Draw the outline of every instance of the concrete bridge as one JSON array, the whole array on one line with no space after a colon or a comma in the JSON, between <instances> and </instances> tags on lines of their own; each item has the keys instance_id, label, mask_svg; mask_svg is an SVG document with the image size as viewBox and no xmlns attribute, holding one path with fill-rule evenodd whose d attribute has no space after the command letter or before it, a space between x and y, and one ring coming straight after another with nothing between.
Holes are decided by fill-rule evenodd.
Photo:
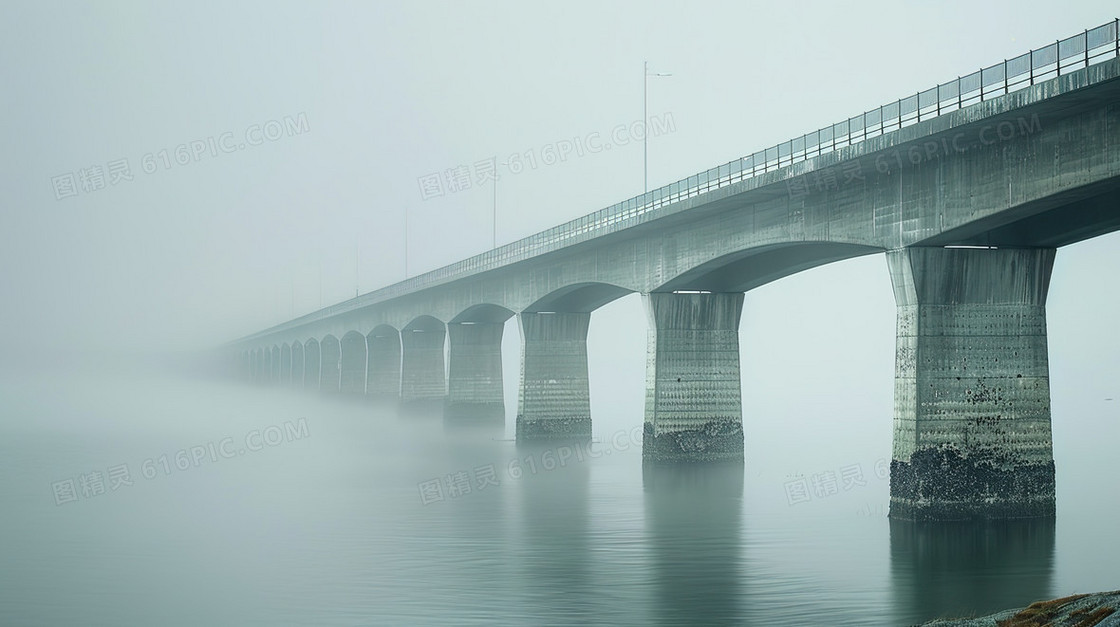
<instances>
[{"instance_id":1,"label":"concrete bridge","mask_svg":"<svg viewBox=\"0 0 1120 627\"><path fill-rule=\"evenodd\" d=\"M648 314L649 336L643 456L649 462L742 460L743 444L738 328L745 291L808 268L861 255L885 253L898 306L891 517L918 519L1046 516L1054 513L1054 480L1045 304L1056 248L1120 228L1120 45L1115 21L494 250L261 331L227 345L245 376L258 381L411 402L437 401L456 411L503 414L501 353L503 322L516 314L522 335L521 379L516 424L518 441L591 437L586 338L592 312L624 294L642 293Z\"/></svg>"}]
</instances>

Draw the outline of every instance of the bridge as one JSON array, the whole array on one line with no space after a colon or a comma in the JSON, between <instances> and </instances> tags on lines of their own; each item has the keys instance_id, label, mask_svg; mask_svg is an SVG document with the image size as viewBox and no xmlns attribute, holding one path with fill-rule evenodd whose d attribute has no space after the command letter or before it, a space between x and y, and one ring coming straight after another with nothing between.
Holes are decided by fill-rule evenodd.
<instances>
[{"instance_id":1,"label":"bridge","mask_svg":"<svg viewBox=\"0 0 1120 627\"><path fill-rule=\"evenodd\" d=\"M649 463L743 460L743 440L738 328L745 291L809 268L862 255L885 254L897 304L894 436L891 470L891 517L906 519L1005 518L1054 515L1054 477L1045 304L1056 248L1120 229L1120 22L1113 21L493 250L328 307L229 343L225 349L248 380L415 403L438 401L450 411L504 416L500 345L505 321L516 314L521 332L521 372L516 428L518 442L591 437L586 338L592 311L635 291L643 295L649 326L643 457Z\"/></svg>"}]
</instances>

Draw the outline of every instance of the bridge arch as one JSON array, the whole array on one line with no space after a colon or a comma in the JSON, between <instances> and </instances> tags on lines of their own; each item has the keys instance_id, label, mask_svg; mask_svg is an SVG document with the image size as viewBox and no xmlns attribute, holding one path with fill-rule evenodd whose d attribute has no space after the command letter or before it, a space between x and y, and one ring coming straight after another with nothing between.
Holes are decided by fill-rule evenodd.
<instances>
[{"instance_id":1,"label":"bridge arch","mask_svg":"<svg viewBox=\"0 0 1120 627\"><path fill-rule=\"evenodd\" d=\"M476 323L503 323L515 314L515 312L505 307L493 304L478 304L465 309L449 321L449 324Z\"/></svg>"},{"instance_id":2,"label":"bridge arch","mask_svg":"<svg viewBox=\"0 0 1120 627\"><path fill-rule=\"evenodd\" d=\"M332 334L327 334L320 343L321 357L320 391L327 392L340 392L341 372L341 345L339 339Z\"/></svg>"},{"instance_id":3,"label":"bridge arch","mask_svg":"<svg viewBox=\"0 0 1120 627\"><path fill-rule=\"evenodd\" d=\"M542 297L523 310L532 313L549 312L588 313L612 301L635 291L608 283L596 282L582 282L573 284L557 289Z\"/></svg>"},{"instance_id":4,"label":"bridge arch","mask_svg":"<svg viewBox=\"0 0 1120 627\"><path fill-rule=\"evenodd\" d=\"M885 252L884 248L857 244L819 241L794 241L744 249L715 258L682 272L651 291L656 292L689 291L702 291L720 293L745 292L765 284L808 269L834 262L865 255Z\"/></svg>"},{"instance_id":5,"label":"bridge arch","mask_svg":"<svg viewBox=\"0 0 1120 627\"><path fill-rule=\"evenodd\" d=\"M364 394L366 385L367 345L365 336L358 332L353 330L346 333L341 340L341 354L339 362L341 370L340 375L340 392L351 394Z\"/></svg>"},{"instance_id":6,"label":"bridge arch","mask_svg":"<svg viewBox=\"0 0 1120 627\"><path fill-rule=\"evenodd\" d=\"M311 337L304 345L305 363L304 388L316 390L320 389L322 364L320 342L316 339Z\"/></svg>"},{"instance_id":7,"label":"bridge arch","mask_svg":"<svg viewBox=\"0 0 1120 627\"><path fill-rule=\"evenodd\" d=\"M367 350L366 381L366 395L382 400L396 400L400 393L401 367L401 339L399 330L389 325L381 324L372 329L366 337Z\"/></svg>"}]
</instances>

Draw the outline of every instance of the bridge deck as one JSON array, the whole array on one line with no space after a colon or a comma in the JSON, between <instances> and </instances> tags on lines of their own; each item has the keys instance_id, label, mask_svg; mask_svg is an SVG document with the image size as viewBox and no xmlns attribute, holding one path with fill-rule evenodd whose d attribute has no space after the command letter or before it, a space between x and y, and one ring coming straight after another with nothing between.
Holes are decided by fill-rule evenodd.
<instances>
[{"instance_id":1,"label":"bridge deck","mask_svg":"<svg viewBox=\"0 0 1120 627\"><path fill-rule=\"evenodd\" d=\"M940 117L947 123L925 127L928 135L1006 112L1000 107L983 106L997 98L1022 91L1047 80L1055 86L1018 105L1031 104L1084 87L1087 83L1054 81L1054 79L1120 58L1120 19L1106 24L898 100L805 135L708 170L492 250L324 308L234 341L244 342L291 329L526 260L695 208L695 202L681 202L734 185L738 191L771 185L815 169L819 157L836 153L840 160L863 154L868 140L894 134L900 143L917 139L896 132ZM791 171L788 167L807 161L802 168ZM883 149L878 142L873 142L873 150Z\"/></svg>"}]
</instances>

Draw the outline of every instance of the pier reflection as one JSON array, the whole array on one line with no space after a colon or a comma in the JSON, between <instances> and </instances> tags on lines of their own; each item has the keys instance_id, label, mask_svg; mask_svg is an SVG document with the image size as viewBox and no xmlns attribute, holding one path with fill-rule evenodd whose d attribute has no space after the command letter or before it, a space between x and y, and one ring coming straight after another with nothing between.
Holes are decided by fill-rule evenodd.
<instances>
[{"instance_id":1,"label":"pier reflection","mask_svg":"<svg viewBox=\"0 0 1120 627\"><path fill-rule=\"evenodd\" d=\"M661 625L694 624L715 625L740 624L743 577L740 572L741 550L741 520L744 468L743 463L658 466L646 464L643 468L646 532L653 569L654 590L650 596L656 607L652 614Z\"/></svg>"},{"instance_id":2,"label":"pier reflection","mask_svg":"<svg viewBox=\"0 0 1120 627\"><path fill-rule=\"evenodd\" d=\"M1050 597L1055 539L1055 519L1051 518L993 521L931 522L890 521L891 576L896 624L912 624L939 617L955 617L987 614L1010 608L1026 606L1034 601Z\"/></svg>"}]
</instances>

